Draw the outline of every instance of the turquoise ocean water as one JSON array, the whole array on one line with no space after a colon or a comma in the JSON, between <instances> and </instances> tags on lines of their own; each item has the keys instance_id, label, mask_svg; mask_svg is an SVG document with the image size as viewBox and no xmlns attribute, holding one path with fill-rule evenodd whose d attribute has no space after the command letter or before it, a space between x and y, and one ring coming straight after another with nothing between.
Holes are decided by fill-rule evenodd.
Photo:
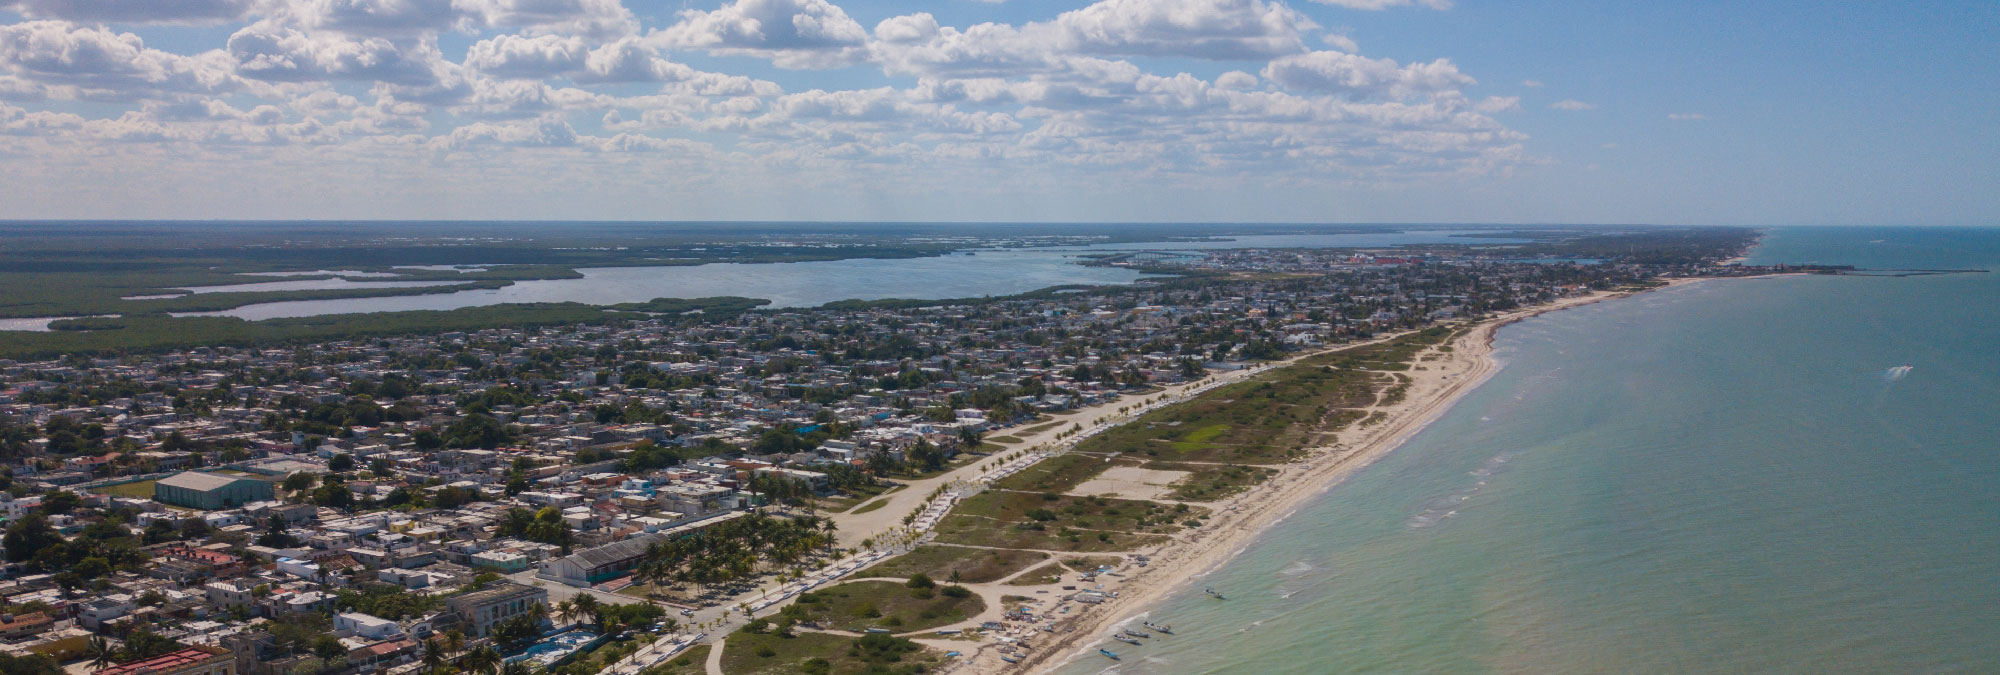
<instances>
[{"instance_id":1,"label":"turquoise ocean water","mask_svg":"<svg viewBox=\"0 0 2000 675\"><path fill-rule=\"evenodd\" d=\"M1075 657L1064 673L2000 673L2000 273L1906 278L1812 277L1711 281L1538 317L1502 330L1496 345L1505 368L1409 443L1292 515L1227 564L1146 615L1181 632L1140 647L1112 644L1126 659L1116 665L1095 655ZM2000 229L1772 229L1752 262L1818 262L1906 268L2000 268ZM1227 602L1202 597L1199 585L1227 591Z\"/></svg>"}]
</instances>

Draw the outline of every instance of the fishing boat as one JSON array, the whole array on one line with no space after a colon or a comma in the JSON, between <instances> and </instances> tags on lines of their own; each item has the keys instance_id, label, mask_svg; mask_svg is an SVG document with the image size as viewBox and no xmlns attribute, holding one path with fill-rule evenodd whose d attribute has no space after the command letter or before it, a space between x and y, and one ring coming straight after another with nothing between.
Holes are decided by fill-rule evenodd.
<instances>
[{"instance_id":1,"label":"fishing boat","mask_svg":"<svg viewBox=\"0 0 2000 675\"><path fill-rule=\"evenodd\" d=\"M1211 596L1217 599L1226 599L1224 595L1211 588L1205 588L1204 591L1207 595Z\"/></svg>"},{"instance_id":2,"label":"fishing boat","mask_svg":"<svg viewBox=\"0 0 2000 675\"><path fill-rule=\"evenodd\" d=\"M1163 634L1167 634L1171 635L1173 632L1170 625L1156 624L1149 622L1142 622L1145 627L1149 629Z\"/></svg>"},{"instance_id":3,"label":"fishing boat","mask_svg":"<svg viewBox=\"0 0 2000 675\"><path fill-rule=\"evenodd\" d=\"M999 656L1004 662L1016 664L1021 663L1021 659L1007 655L1003 654Z\"/></svg>"},{"instance_id":4,"label":"fishing boat","mask_svg":"<svg viewBox=\"0 0 2000 675\"><path fill-rule=\"evenodd\" d=\"M1144 644L1136 639L1122 635L1113 635L1112 638L1118 641L1136 646Z\"/></svg>"},{"instance_id":5,"label":"fishing boat","mask_svg":"<svg viewBox=\"0 0 2000 675\"><path fill-rule=\"evenodd\" d=\"M1116 653L1105 649L1100 649L1098 653L1113 660L1121 660L1120 656Z\"/></svg>"},{"instance_id":6,"label":"fishing boat","mask_svg":"<svg viewBox=\"0 0 2000 675\"><path fill-rule=\"evenodd\" d=\"M1129 629L1122 631L1125 635L1137 638L1151 638L1152 635L1143 631L1140 631Z\"/></svg>"}]
</instances>

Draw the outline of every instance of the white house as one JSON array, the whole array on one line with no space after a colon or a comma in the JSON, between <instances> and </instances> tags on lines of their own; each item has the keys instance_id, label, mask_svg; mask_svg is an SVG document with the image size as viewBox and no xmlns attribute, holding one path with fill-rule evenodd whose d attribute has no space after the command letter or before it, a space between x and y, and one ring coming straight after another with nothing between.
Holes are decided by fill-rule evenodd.
<instances>
[{"instance_id":1,"label":"white house","mask_svg":"<svg viewBox=\"0 0 2000 675\"><path fill-rule=\"evenodd\" d=\"M377 639L386 639L400 636L403 632L396 622L362 613L344 612L334 615L334 630L344 636Z\"/></svg>"}]
</instances>

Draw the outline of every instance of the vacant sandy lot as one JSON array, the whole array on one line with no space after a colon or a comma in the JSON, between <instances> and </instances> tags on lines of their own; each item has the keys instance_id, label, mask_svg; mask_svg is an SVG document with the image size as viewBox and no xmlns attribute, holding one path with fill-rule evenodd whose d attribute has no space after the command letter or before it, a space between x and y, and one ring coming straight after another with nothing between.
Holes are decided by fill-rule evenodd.
<instances>
[{"instance_id":1,"label":"vacant sandy lot","mask_svg":"<svg viewBox=\"0 0 2000 675\"><path fill-rule=\"evenodd\" d=\"M1188 475L1188 472L1149 469L1127 466L1115 466L1108 469L1097 477L1079 485L1067 494L1078 496L1116 496L1129 499L1150 500L1162 498L1172 491L1169 485Z\"/></svg>"}]
</instances>

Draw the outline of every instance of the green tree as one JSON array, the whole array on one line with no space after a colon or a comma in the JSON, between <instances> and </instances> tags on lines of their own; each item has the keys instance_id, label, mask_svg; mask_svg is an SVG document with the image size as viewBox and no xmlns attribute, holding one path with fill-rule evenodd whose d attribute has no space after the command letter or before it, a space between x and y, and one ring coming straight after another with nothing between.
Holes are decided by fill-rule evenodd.
<instances>
[{"instance_id":1,"label":"green tree","mask_svg":"<svg viewBox=\"0 0 2000 675\"><path fill-rule=\"evenodd\" d=\"M81 499L76 493L65 490L56 490L43 495L41 502L41 509L48 514L63 514L71 512L81 506Z\"/></svg>"},{"instance_id":2,"label":"green tree","mask_svg":"<svg viewBox=\"0 0 2000 675\"><path fill-rule=\"evenodd\" d=\"M315 475L303 471L291 474L283 481L281 487L288 492L297 492L310 489L316 481Z\"/></svg>"},{"instance_id":3,"label":"green tree","mask_svg":"<svg viewBox=\"0 0 2000 675\"><path fill-rule=\"evenodd\" d=\"M20 562L28 560L49 547L63 543L63 538L49 524L46 517L38 512L31 512L20 520L9 526L4 537L0 539L0 545L4 545L6 559L10 562Z\"/></svg>"},{"instance_id":4,"label":"green tree","mask_svg":"<svg viewBox=\"0 0 2000 675\"><path fill-rule=\"evenodd\" d=\"M314 655L324 660L331 661L344 655L348 652L338 638L332 635L321 635L314 643L313 651Z\"/></svg>"}]
</instances>

